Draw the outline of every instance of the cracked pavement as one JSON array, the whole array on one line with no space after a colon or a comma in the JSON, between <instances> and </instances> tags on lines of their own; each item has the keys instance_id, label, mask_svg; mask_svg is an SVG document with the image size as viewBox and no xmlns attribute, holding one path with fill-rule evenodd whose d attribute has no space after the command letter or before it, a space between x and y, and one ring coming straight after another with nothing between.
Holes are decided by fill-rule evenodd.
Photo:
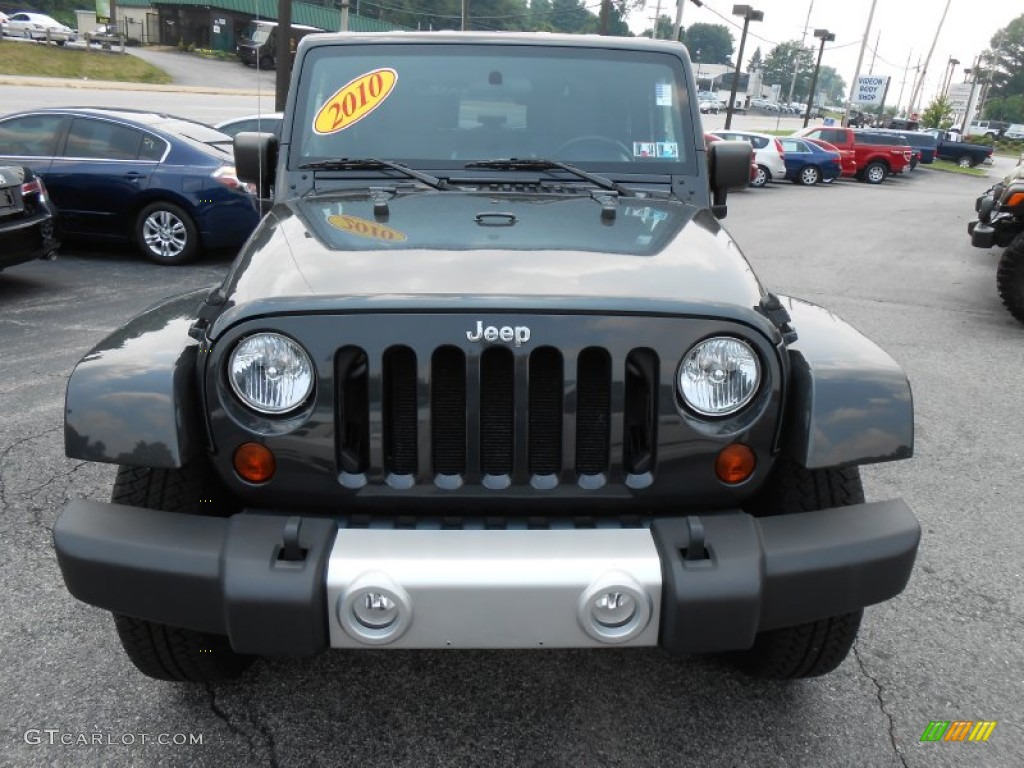
<instances>
[{"instance_id":1,"label":"cracked pavement","mask_svg":"<svg viewBox=\"0 0 1024 768\"><path fill-rule=\"evenodd\" d=\"M1024 332L999 306L994 287L995 254L971 249L964 229L984 180L920 171L876 188L841 181L822 189L776 185L732 195L727 223L767 286L826 305L877 341L907 369L916 395L918 439L915 459L864 468L868 498L905 497L923 523L922 547L911 583L903 596L867 611L853 655L831 676L787 685L748 680L713 659L672 659L658 650L467 652L332 652L310 660L262 659L239 682L204 686L157 683L139 675L121 652L109 616L68 596L57 569L48 531L63 503L72 496L105 499L115 468L65 459L61 431L64 383L75 362L105 334L163 295L214 282L229 266L223 259L176 270L144 264L128 251L86 254L68 249L57 263L33 263L0 274L0 533L2 594L0 696L7 714L0 746L0 765L322 766L724 766L1015 767L1024 764L1024 596L1024 547L1021 534ZM919 742L929 720L997 720L999 724L986 744ZM200 734L203 743L189 746L153 743L160 734ZM101 734L114 744L62 745L59 737ZM56 732L57 743L32 743L31 730Z\"/></svg>"}]
</instances>

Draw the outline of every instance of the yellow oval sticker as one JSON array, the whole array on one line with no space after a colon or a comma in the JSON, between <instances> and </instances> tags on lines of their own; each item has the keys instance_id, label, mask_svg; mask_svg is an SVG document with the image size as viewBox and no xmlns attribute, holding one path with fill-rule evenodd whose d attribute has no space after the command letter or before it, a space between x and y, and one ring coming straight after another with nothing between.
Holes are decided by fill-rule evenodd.
<instances>
[{"instance_id":1,"label":"yellow oval sticker","mask_svg":"<svg viewBox=\"0 0 1024 768\"><path fill-rule=\"evenodd\" d=\"M328 223L338 229L360 237L388 242L404 242L407 238L403 233L377 223L349 215L332 215L327 218Z\"/></svg>"},{"instance_id":2,"label":"yellow oval sticker","mask_svg":"<svg viewBox=\"0 0 1024 768\"><path fill-rule=\"evenodd\" d=\"M397 72L389 68L381 68L362 75L352 80L337 91L319 110L314 120L313 127L315 133L322 135L332 134L347 129L371 113L384 102L393 89L397 81Z\"/></svg>"}]
</instances>

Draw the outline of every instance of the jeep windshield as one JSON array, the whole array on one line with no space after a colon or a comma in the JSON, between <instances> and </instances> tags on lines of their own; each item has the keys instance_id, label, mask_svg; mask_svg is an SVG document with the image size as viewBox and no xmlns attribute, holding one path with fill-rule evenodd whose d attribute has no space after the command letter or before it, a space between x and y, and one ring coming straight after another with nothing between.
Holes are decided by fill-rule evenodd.
<instances>
[{"instance_id":1,"label":"jeep windshield","mask_svg":"<svg viewBox=\"0 0 1024 768\"><path fill-rule=\"evenodd\" d=\"M297 123L312 130L298 130L290 148L289 167L294 168L340 157L385 158L416 168L465 171L467 165L497 158L538 159L565 163L606 175L695 175L697 138L690 116L684 71L679 58L662 52L555 45L487 45L413 42L383 46L379 41L373 45L347 44L315 48L306 58L296 103Z\"/></svg>"}]
</instances>

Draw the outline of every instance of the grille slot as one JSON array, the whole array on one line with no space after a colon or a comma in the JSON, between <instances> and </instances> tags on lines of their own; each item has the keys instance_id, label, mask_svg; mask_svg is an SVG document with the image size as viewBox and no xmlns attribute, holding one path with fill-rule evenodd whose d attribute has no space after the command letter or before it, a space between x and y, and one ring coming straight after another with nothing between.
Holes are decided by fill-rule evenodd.
<instances>
[{"instance_id":1,"label":"grille slot","mask_svg":"<svg viewBox=\"0 0 1024 768\"><path fill-rule=\"evenodd\" d=\"M536 475L554 475L562 469L563 391L564 384L562 355L553 347L543 347L533 352L529 359L528 468L530 473Z\"/></svg>"},{"instance_id":2,"label":"grille slot","mask_svg":"<svg viewBox=\"0 0 1024 768\"><path fill-rule=\"evenodd\" d=\"M368 360L365 351L358 347L348 346L339 350L336 359L336 368L338 381L337 394L337 405L338 465L342 472L357 474L365 472L369 465L369 432Z\"/></svg>"},{"instance_id":3,"label":"grille slot","mask_svg":"<svg viewBox=\"0 0 1024 768\"><path fill-rule=\"evenodd\" d=\"M386 350L383 359L383 398L384 457L386 469L395 474L402 475L414 475L417 468L417 383L416 360L414 352L407 347L393 347Z\"/></svg>"},{"instance_id":4,"label":"grille slot","mask_svg":"<svg viewBox=\"0 0 1024 768\"><path fill-rule=\"evenodd\" d=\"M623 420L623 462L626 472L633 474L642 474L653 470L655 461L657 410L658 359L652 349L635 349L627 356L625 374L625 398Z\"/></svg>"},{"instance_id":5,"label":"grille slot","mask_svg":"<svg viewBox=\"0 0 1024 768\"><path fill-rule=\"evenodd\" d=\"M607 351L597 348L588 348L581 351L578 359L577 372L576 468L578 473L586 475L596 475L607 471L609 463L609 444L611 377L611 361Z\"/></svg>"},{"instance_id":6,"label":"grille slot","mask_svg":"<svg viewBox=\"0 0 1024 768\"><path fill-rule=\"evenodd\" d=\"M432 356L431 369L431 418L432 422L431 441L433 460L433 469L436 474L459 475L466 470L466 361L464 353L457 348L445 346L436 350Z\"/></svg>"},{"instance_id":7,"label":"grille slot","mask_svg":"<svg viewBox=\"0 0 1024 768\"><path fill-rule=\"evenodd\" d=\"M481 469L485 474L496 475L511 474L513 467L514 435L514 359L510 350L496 347L486 350L481 357L480 378L480 435Z\"/></svg>"}]
</instances>

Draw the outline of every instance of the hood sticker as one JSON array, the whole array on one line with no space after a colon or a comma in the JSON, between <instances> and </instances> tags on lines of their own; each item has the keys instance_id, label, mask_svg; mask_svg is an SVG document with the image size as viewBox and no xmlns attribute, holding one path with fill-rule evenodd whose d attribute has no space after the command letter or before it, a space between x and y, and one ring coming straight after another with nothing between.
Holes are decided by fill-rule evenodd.
<instances>
[{"instance_id":1,"label":"hood sticker","mask_svg":"<svg viewBox=\"0 0 1024 768\"><path fill-rule=\"evenodd\" d=\"M313 129L316 134L329 135L347 129L371 113L385 101L394 89L398 78L397 72L389 68L380 68L354 78L337 91L318 111L313 122Z\"/></svg>"},{"instance_id":2,"label":"hood sticker","mask_svg":"<svg viewBox=\"0 0 1024 768\"><path fill-rule=\"evenodd\" d=\"M353 235L369 239L393 243L404 242L408 239L405 234L396 230L371 221L350 215L343 215L335 214L327 217L328 223L335 228Z\"/></svg>"}]
</instances>

